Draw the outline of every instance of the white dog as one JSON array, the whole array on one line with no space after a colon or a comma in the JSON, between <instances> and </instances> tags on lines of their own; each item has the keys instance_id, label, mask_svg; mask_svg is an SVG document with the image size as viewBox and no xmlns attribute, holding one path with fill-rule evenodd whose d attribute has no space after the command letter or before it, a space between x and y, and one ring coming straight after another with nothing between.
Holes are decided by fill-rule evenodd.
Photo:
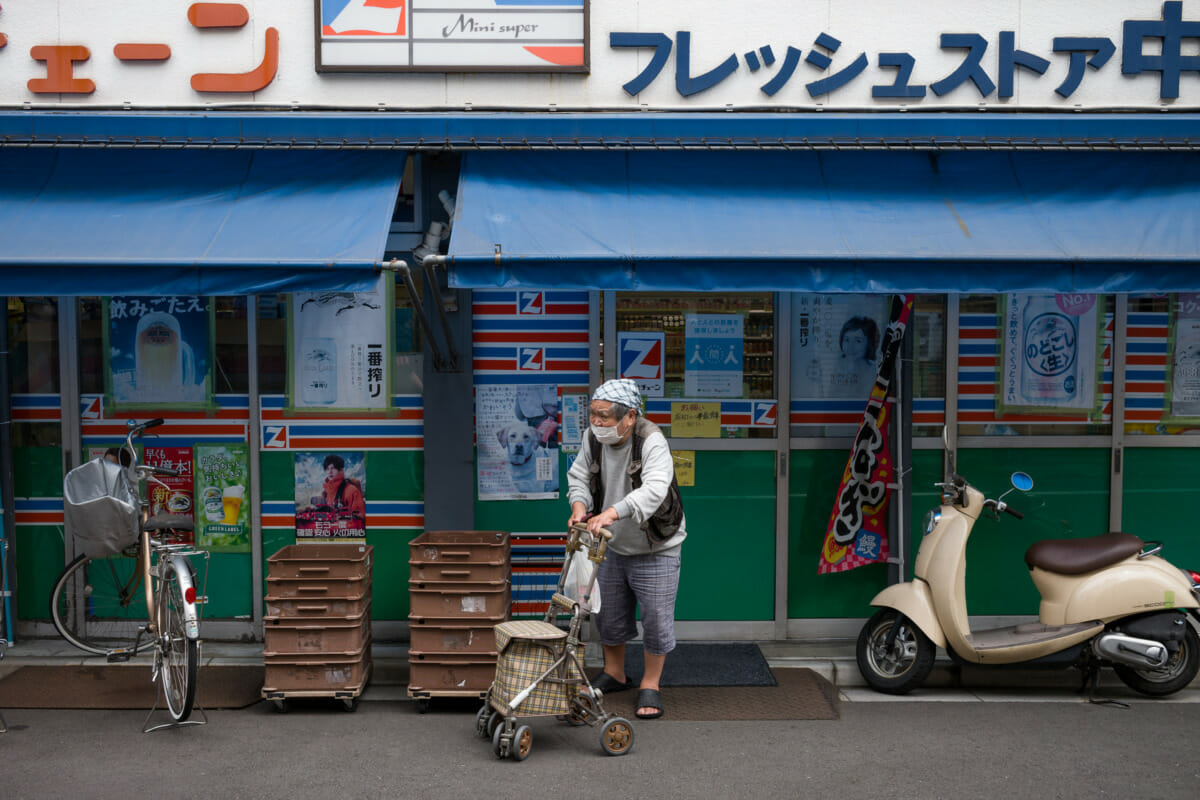
<instances>
[{"instance_id":1,"label":"white dog","mask_svg":"<svg viewBox=\"0 0 1200 800\"><path fill-rule=\"evenodd\" d=\"M537 479L537 459L548 457L537 433L531 426L518 422L514 422L496 432L499 442L505 449L510 473L514 486L518 492L550 492L556 489L553 479Z\"/></svg>"}]
</instances>

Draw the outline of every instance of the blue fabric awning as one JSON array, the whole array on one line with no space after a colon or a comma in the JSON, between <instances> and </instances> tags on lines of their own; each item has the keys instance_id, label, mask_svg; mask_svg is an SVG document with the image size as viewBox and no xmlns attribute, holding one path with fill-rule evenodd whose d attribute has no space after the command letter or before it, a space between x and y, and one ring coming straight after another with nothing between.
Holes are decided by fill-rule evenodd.
<instances>
[{"instance_id":1,"label":"blue fabric awning","mask_svg":"<svg viewBox=\"0 0 1200 800\"><path fill-rule=\"evenodd\" d=\"M465 155L449 252L451 286L570 288L660 291L973 292L1143 292L1200 290L1200 155L1190 153L958 152L624 152L484 152Z\"/></svg>"},{"instance_id":2,"label":"blue fabric awning","mask_svg":"<svg viewBox=\"0 0 1200 800\"><path fill-rule=\"evenodd\" d=\"M350 151L35 149L0 148L0 295L230 295L306 290L356 290L373 286L386 241L407 154L401 151Z\"/></svg>"}]
</instances>

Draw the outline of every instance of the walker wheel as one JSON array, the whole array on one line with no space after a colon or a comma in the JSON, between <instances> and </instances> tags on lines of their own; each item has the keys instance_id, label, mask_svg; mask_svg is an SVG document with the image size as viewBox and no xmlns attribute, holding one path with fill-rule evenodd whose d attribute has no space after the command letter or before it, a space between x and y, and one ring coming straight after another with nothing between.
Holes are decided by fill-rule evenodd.
<instances>
[{"instance_id":1,"label":"walker wheel","mask_svg":"<svg viewBox=\"0 0 1200 800\"><path fill-rule=\"evenodd\" d=\"M508 755L508 743L501 741L505 726L499 724L495 729L492 738L493 751L497 758L502 759Z\"/></svg>"},{"instance_id":2,"label":"walker wheel","mask_svg":"<svg viewBox=\"0 0 1200 800\"><path fill-rule=\"evenodd\" d=\"M630 722L622 717L612 718L603 728L601 741L603 749L608 755L617 756L624 755L630 751L634 742L634 733Z\"/></svg>"},{"instance_id":3,"label":"walker wheel","mask_svg":"<svg viewBox=\"0 0 1200 800\"><path fill-rule=\"evenodd\" d=\"M588 694L579 693L572 700L570 709L564 720L570 725L577 727L585 725L596 716L596 704Z\"/></svg>"},{"instance_id":4,"label":"walker wheel","mask_svg":"<svg viewBox=\"0 0 1200 800\"><path fill-rule=\"evenodd\" d=\"M532 748L533 735L531 728L527 725L523 725L517 728L514 738L511 753L512 758L517 761L522 761L527 758Z\"/></svg>"},{"instance_id":5,"label":"walker wheel","mask_svg":"<svg viewBox=\"0 0 1200 800\"><path fill-rule=\"evenodd\" d=\"M485 704L477 713L475 719L475 734L481 738L489 738L488 727L490 711L489 705Z\"/></svg>"}]
</instances>

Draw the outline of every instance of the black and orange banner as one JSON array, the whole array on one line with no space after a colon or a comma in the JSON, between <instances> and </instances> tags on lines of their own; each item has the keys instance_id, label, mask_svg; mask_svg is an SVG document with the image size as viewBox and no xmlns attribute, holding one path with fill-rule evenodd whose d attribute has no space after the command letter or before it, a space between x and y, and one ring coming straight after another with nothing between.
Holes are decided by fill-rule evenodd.
<instances>
[{"instance_id":1,"label":"black and orange banner","mask_svg":"<svg viewBox=\"0 0 1200 800\"><path fill-rule=\"evenodd\" d=\"M841 572L866 564L886 561L889 556L887 529L887 508L890 495L890 485L895 479L888 429L890 418L888 399L891 379L912 308L914 295L896 295L893 299L889 325L883 338L881 359L867 405L837 492L820 555L818 574Z\"/></svg>"}]
</instances>

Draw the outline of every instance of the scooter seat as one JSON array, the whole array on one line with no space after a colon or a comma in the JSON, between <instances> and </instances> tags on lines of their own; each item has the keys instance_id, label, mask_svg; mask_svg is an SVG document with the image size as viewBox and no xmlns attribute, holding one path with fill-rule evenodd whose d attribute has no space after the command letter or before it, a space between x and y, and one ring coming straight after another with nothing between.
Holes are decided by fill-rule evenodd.
<instances>
[{"instance_id":1,"label":"scooter seat","mask_svg":"<svg viewBox=\"0 0 1200 800\"><path fill-rule=\"evenodd\" d=\"M1025 554L1025 561L1031 570L1035 567L1058 574L1075 575L1093 571L1120 561L1140 551L1145 543L1136 536L1122 532L1111 532L1103 535L1080 539L1059 539L1039 541L1030 547Z\"/></svg>"}]
</instances>

